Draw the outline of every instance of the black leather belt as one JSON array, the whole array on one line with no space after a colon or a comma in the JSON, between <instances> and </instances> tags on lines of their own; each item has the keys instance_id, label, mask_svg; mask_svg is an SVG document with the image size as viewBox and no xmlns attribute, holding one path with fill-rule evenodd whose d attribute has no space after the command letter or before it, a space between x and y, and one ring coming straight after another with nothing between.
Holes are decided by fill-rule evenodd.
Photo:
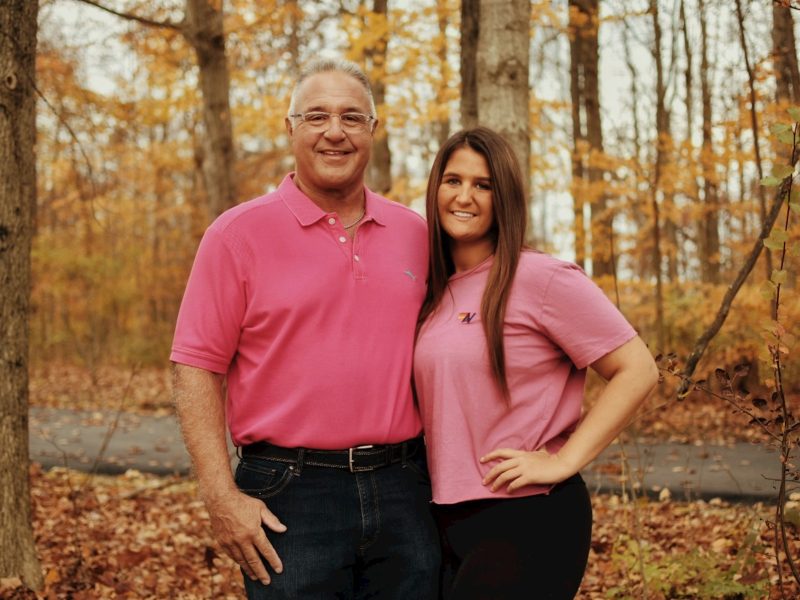
<instances>
[{"instance_id":1,"label":"black leather belt","mask_svg":"<svg viewBox=\"0 0 800 600\"><path fill-rule=\"evenodd\" d=\"M256 457L309 466L334 468L348 470L352 472L364 472L373 470L403 461L424 448L423 438L420 436L400 443L387 445L364 445L341 450L320 450L305 448L288 448L277 446L264 442L260 442L241 447L242 457Z\"/></svg>"}]
</instances>

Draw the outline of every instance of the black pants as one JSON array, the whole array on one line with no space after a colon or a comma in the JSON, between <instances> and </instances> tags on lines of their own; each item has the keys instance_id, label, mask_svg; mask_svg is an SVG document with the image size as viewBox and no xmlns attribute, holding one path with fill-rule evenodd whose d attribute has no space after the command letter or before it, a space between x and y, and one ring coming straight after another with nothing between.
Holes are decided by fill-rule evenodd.
<instances>
[{"instance_id":1,"label":"black pants","mask_svg":"<svg viewBox=\"0 0 800 600\"><path fill-rule=\"evenodd\" d=\"M589 494L579 474L554 487L550 494L508 499L470 501L452 505L435 505L434 512L442 543L442 592L444 600L537 599L572 599L576 595L586 567L591 538L592 514Z\"/></svg>"}]
</instances>

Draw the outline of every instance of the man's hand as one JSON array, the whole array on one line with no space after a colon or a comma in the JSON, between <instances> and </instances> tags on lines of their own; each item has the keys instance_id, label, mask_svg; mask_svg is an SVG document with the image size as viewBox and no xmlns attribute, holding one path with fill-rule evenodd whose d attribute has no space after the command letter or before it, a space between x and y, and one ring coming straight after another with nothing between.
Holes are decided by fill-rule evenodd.
<instances>
[{"instance_id":1,"label":"man's hand","mask_svg":"<svg viewBox=\"0 0 800 600\"><path fill-rule=\"evenodd\" d=\"M270 576L262 561L262 556L276 573L281 573L283 569L281 560L264 532L262 525L279 534L288 530L273 513L269 511L263 502L236 490L214 499L206 499L206 505L209 513L213 534L224 550L243 570L247 576L266 585L270 584Z\"/></svg>"},{"instance_id":2,"label":"man's hand","mask_svg":"<svg viewBox=\"0 0 800 600\"><path fill-rule=\"evenodd\" d=\"M526 485L539 484L554 484L563 481L576 473L577 469L567 464L556 454L551 454L544 450L530 452L513 449L504 448L495 450L479 459L482 464L495 460L502 460L487 473L482 482L494 492L506 485L509 493Z\"/></svg>"},{"instance_id":3,"label":"man's hand","mask_svg":"<svg viewBox=\"0 0 800 600\"><path fill-rule=\"evenodd\" d=\"M252 579L268 584L270 577L262 561L262 556L277 574L282 571L282 563L263 530L262 525L278 533L286 531L286 527L266 507L263 502L243 494L236 488L231 470L225 435L225 412L222 388L223 375L177 363L174 369L173 391L175 403L187 449L192 459L202 497L208 510L214 535L224 550L243 570Z\"/></svg>"}]
</instances>

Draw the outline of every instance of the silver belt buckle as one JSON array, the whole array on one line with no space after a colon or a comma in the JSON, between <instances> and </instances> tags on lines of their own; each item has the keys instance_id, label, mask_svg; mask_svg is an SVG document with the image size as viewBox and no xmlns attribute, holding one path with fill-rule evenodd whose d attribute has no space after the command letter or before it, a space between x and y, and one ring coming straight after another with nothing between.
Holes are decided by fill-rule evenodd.
<instances>
[{"instance_id":1,"label":"silver belt buckle","mask_svg":"<svg viewBox=\"0 0 800 600\"><path fill-rule=\"evenodd\" d=\"M356 450L366 449L370 449L374 447L374 445L363 445L355 447L350 447L348 450L348 461L349 471L354 474L353 455L353 451Z\"/></svg>"}]
</instances>

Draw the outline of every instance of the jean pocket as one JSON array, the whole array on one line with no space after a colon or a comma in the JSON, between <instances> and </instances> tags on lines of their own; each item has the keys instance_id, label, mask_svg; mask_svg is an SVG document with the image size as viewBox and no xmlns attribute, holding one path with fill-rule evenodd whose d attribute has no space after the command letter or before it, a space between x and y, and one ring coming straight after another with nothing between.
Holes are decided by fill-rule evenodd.
<instances>
[{"instance_id":1,"label":"jean pocket","mask_svg":"<svg viewBox=\"0 0 800 600\"><path fill-rule=\"evenodd\" d=\"M252 497L263 499L274 497L285 489L296 474L294 466L268 459L250 458L243 458L237 467L235 477L235 481L240 491Z\"/></svg>"}]
</instances>

